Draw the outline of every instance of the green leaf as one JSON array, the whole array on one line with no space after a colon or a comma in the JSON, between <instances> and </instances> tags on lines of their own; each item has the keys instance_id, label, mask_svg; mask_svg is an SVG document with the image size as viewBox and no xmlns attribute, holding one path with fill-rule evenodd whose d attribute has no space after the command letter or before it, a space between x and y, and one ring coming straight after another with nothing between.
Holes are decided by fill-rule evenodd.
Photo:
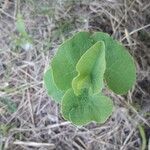
<instances>
[{"instance_id":1,"label":"green leaf","mask_svg":"<svg viewBox=\"0 0 150 150\"><path fill-rule=\"evenodd\" d=\"M17 107L16 103L11 100L10 98L4 97L0 97L0 106L4 107L9 113L13 113L17 111Z\"/></svg>"},{"instance_id":2,"label":"green leaf","mask_svg":"<svg viewBox=\"0 0 150 150\"><path fill-rule=\"evenodd\" d=\"M143 126L139 124L138 127L142 141L141 146L141 150L146 150L146 149L147 145L146 147L147 143L146 145L148 139L146 137L145 131Z\"/></svg>"},{"instance_id":3,"label":"green leaf","mask_svg":"<svg viewBox=\"0 0 150 150\"><path fill-rule=\"evenodd\" d=\"M59 47L57 52L51 63L53 71L54 79L55 82L58 88L62 90L66 90L70 88L71 88L72 79L77 75L77 71L75 69L77 63L81 57L86 51L88 49L94 44L92 39L90 37L90 33L86 32L80 32L76 34L71 38L72 39L67 40Z\"/></svg>"},{"instance_id":4,"label":"green leaf","mask_svg":"<svg viewBox=\"0 0 150 150\"><path fill-rule=\"evenodd\" d=\"M123 46L118 42L110 37L108 34L100 32L96 32L92 37L95 41L95 42L100 41L104 41L105 45L106 53L105 51L106 60L106 64L105 79L109 88L113 91L118 94L123 94L127 92L130 90L135 82L136 78L136 70L133 58L131 56L125 47Z\"/></svg>"},{"instance_id":5,"label":"green leaf","mask_svg":"<svg viewBox=\"0 0 150 150\"><path fill-rule=\"evenodd\" d=\"M26 28L24 22L23 18L21 14L18 14L17 17L16 28L19 33L23 36L27 36Z\"/></svg>"},{"instance_id":6,"label":"green leaf","mask_svg":"<svg viewBox=\"0 0 150 150\"><path fill-rule=\"evenodd\" d=\"M95 121L99 123L104 123L112 113L113 105L112 101L107 97L100 93L103 87L103 80L105 80L109 88L113 91L118 94L123 94L127 92L132 87L135 82L136 76L136 70L133 58L131 56L125 47L105 33L97 32L93 34L86 32L80 32L74 35L71 39L67 40L59 47L57 52L51 63L51 68L45 74L44 81L49 95L53 97L57 101L61 102L61 110L62 114L65 119L70 121L76 125L84 125L92 121Z\"/></svg>"},{"instance_id":7,"label":"green leaf","mask_svg":"<svg viewBox=\"0 0 150 150\"><path fill-rule=\"evenodd\" d=\"M62 103L61 111L63 116L66 120L70 120L73 124L78 125L84 125L92 121L95 121L99 123L104 123L112 113L113 105L112 101L107 97L102 95L103 94L98 94L90 95L88 91L89 90L84 90L82 94L78 96L75 95L73 89L68 89L63 98Z\"/></svg>"},{"instance_id":8,"label":"green leaf","mask_svg":"<svg viewBox=\"0 0 150 150\"><path fill-rule=\"evenodd\" d=\"M82 89L89 88L91 89L93 93L97 93L102 90L103 86L103 78L106 66L105 57L105 47L104 42L101 41L96 43L85 52L81 57L76 66L76 69L78 73L77 77L74 78L72 82L72 86L76 95L82 94L81 93Z\"/></svg>"},{"instance_id":9,"label":"green leaf","mask_svg":"<svg viewBox=\"0 0 150 150\"><path fill-rule=\"evenodd\" d=\"M44 77L44 85L46 89L49 96L53 97L53 98L56 102L60 102L64 94L64 92L58 89L55 84L53 77L53 73L51 68L50 68L45 72Z\"/></svg>"},{"instance_id":10,"label":"green leaf","mask_svg":"<svg viewBox=\"0 0 150 150\"><path fill-rule=\"evenodd\" d=\"M12 125L1 123L0 126L0 135L7 136L7 135L9 131L12 127ZM1 150L1 149L0 148L0 150Z\"/></svg>"}]
</instances>

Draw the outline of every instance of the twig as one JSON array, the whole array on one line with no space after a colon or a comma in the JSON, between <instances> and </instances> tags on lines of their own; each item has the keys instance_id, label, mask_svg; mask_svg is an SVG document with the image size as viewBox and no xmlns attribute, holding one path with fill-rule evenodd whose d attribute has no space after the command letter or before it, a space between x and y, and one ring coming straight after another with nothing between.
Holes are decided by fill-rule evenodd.
<instances>
[{"instance_id":1,"label":"twig","mask_svg":"<svg viewBox=\"0 0 150 150\"><path fill-rule=\"evenodd\" d=\"M7 13L2 9L0 9L0 12L4 14L8 17L14 20L15 20L17 19Z\"/></svg>"},{"instance_id":2,"label":"twig","mask_svg":"<svg viewBox=\"0 0 150 150\"><path fill-rule=\"evenodd\" d=\"M18 131L23 132L30 131L34 131L47 130L54 128L57 128L61 126L66 126L72 124L69 122L63 122L61 123L52 125L46 126L48 127L38 128L26 128L28 129L22 128L14 128L10 130L12 131Z\"/></svg>"},{"instance_id":3,"label":"twig","mask_svg":"<svg viewBox=\"0 0 150 150\"><path fill-rule=\"evenodd\" d=\"M131 137L135 130L134 128L127 137L124 142L123 145L120 150L123 150L125 147L127 143Z\"/></svg>"},{"instance_id":4,"label":"twig","mask_svg":"<svg viewBox=\"0 0 150 150\"><path fill-rule=\"evenodd\" d=\"M137 32L146 28L150 27L150 24L143 26L137 29L136 29L129 33L129 35L131 35ZM127 38L128 35L127 35L120 40L122 41Z\"/></svg>"},{"instance_id":5,"label":"twig","mask_svg":"<svg viewBox=\"0 0 150 150\"><path fill-rule=\"evenodd\" d=\"M43 143L31 142L27 142L16 140L16 142L15 140L13 144L18 145L30 146L37 147L50 147L55 148L55 145L50 143Z\"/></svg>"}]
</instances>

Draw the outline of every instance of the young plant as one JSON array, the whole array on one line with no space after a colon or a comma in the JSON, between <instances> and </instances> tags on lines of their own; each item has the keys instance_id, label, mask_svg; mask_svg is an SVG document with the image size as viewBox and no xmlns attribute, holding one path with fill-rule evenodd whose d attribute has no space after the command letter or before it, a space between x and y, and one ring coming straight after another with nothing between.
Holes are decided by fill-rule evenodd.
<instances>
[{"instance_id":1,"label":"young plant","mask_svg":"<svg viewBox=\"0 0 150 150\"><path fill-rule=\"evenodd\" d=\"M113 109L113 104L112 100L108 97L102 94L102 90L105 85L111 90L117 94L124 94L130 90L135 82L136 78L136 71L134 61L133 59L126 49L118 42L112 38L108 34L101 32L90 33L88 32L79 32L70 39L65 41L58 49L56 54L52 60L50 65L44 75L44 84L49 96L53 97L53 99L61 104L61 111L63 118L70 121L76 125L84 125L92 121L95 121L99 123L104 123L109 117L112 113Z\"/></svg>"},{"instance_id":2,"label":"young plant","mask_svg":"<svg viewBox=\"0 0 150 150\"><path fill-rule=\"evenodd\" d=\"M32 48L32 40L29 34L27 33L25 25L23 18L21 14L17 14L17 16L16 20L17 18L16 23L16 29L18 33L18 35L15 40L15 45L20 47L24 49L24 50L28 50Z\"/></svg>"}]
</instances>

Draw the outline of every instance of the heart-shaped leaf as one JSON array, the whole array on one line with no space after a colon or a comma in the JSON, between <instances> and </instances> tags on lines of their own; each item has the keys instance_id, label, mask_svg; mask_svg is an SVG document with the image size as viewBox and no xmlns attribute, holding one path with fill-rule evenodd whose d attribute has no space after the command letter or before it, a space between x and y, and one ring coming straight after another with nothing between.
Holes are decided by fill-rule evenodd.
<instances>
[{"instance_id":1,"label":"heart-shaped leaf","mask_svg":"<svg viewBox=\"0 0 150 150\"><path fill-rule=\"evenodd\" d=\"M72 82L72 86L76 95L80 95L82 90L82 89L89 88L91 89L93 93L97 93L102 90L103 84L103 78L106 66L105 57L105 47L104 42L100 41L96 43L85 52L81 57L76 66L76 69L78 73L77 77L74 78Z\"/></svg>"},{"instance_id":2,"label":"heart-shaped leaf","mask_svg":"<svg viewBox=\"0 0 150 150\"><path fill-rule=\"evenodd\" d=\"M110 37L108 34L100 32L97 32L91 37L96 41L94 42L103 40L105 44L106 68L105 75L105 79L109 88L113 91L118 94L123 94L127 92L132 87L135 82L136 78L136 70L133 58L131 56L125 47L123 46L118 42Z\"/></svg>"},{"instance_id":3,"label":"heart-shaped leaf","mask_svg":"<svg viewBox=\"0 0 150 150\"><path fill-rule=\"evenodd\" d=\"M112 101L107 97L101 94L89 94L88 90L83 90L82 94L78 96L75 95L73 89L69 89L65 94L62 101L62 105L61 109L63 117L68 120L70 120L73 124L78 125L84 125L92 121L95 121L99 123L104 123L112 113L113 105Z\"/></svg>"},{"instance_id":4,"label":"heart-shaped leaf","mask_svg":"<svg viewBox=\"0 0 150 150\"><path fill-rule=\"evenodd\" d=\"M53 97L56 101L61 102L61 110L62 114L65 119L70 121L74 124L79 125L84 125L92 121L95 121L100 123L104 123L111 114L113 107L112 101L107 97L100 93L103 87L103 80L105 80L109 88L113 91L118 94L124 94L132 87L135 82L136 76L136 71L134 61L128 51L118 42L105 33L97 32L93 34L86 32L80 32L74 35L71 39L66 41L59 47L57 52L51 63L51 68L45 74L44 78L45 86L47 89L49 95Z\"/></svg>"},{"instance_id":5,"label":"heart-shaped leaf","mask_svg":"<svg viewBox=\"0 0 150 150\"><path fill-rule=\"evenodd\" d=\"M81 57L86 51L88 49L94 44L90 37L90 33L86 32L80 32L76 34L72 37L72 38L66 41L59 47L57 52L51 63L53 71L54 79L55 82L58 88L62 90L66 90L70 88L71 88L72 79L77 75L77 73L75 69L75 67L77 63Z\"/></svg>"},{"instance_id":6,"label":"heart-shaped leaf","mask_svg":"<svg viewBox=\"0 0 150 150\"><path fill-rule=\"evenodd\" d=\"M46 89L49 96L53 97L53 98L56 102L60 102L64 94L64 92L58 89L56 85L55 84L53 77L53 73L51 68L50 68L45 72L44 77L44 85Z\"/></svg>"}]
</instances>

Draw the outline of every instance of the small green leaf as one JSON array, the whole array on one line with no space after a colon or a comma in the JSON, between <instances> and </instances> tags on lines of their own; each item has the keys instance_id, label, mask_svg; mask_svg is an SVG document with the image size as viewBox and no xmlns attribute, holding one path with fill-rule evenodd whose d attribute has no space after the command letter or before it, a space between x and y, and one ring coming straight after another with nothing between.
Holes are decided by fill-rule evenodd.
<instances>
[{"instance_id":1,"label":"small green leaf","mask_svg":"<svg viewBox=\"0 0 150 150\"><path fill-rule=\"evenodd\" d=\"M68 120L70 120L73 124L78 125L84 125L92 121L95 121L99 123L104 123L112 113L113 105L112 101L107 97L100 94L90 95L88 91L89 90L84 90L82 94L78 96L75 95L73 89L69 89L65 94L62 101L62 105L61 109L63 117Z\"/></svg>"},{"instance_id":2,"label":"small green leaf","mask_svg":"<svg viewBox=\"0 0 150 150\"><path fill-rule=\"evenodd\" d=\"M1 123L0 126L0 135L7 136L7 135L9 131L12 127L12 125ZM1 150L1 149L0 148L0 150Z\"/></svg>"},{"instance_id":3,"label":"small green leaf","mask_svg":"<svg viewBox=\"0 0 150 150\"><path fill-rule=\"evenodd\" d=\"M17 111L17 106L15 102L14 102L10 99L6 97L0 97L0 106L4 107L9 113L13 113Z\"/></svg>"},{"instance_id":4,"label":"small green leaf","mask_svg":"<svg viewBox=\"0 0 150 150\"><path fill-rule=\"evenodd\" d=\"M72 86L76 95L82 94L81 93L82 89L89 88L91 89L93 93L97 93L102 90L103 86L103 78L106 66L105 57L105 47L104 42L101 41L96 43L85 52L81 57L76 66L76 69L78 73L77 77L74 78L72 82Z\"/></svg>"},{"instance_id":5,"label":"small green leaf","mask_svg":"<svg viewBox=\"0 0 150 150\"><path fill-rule=\"evenodd\" d=\"M146 147L147 143L146 145L147 141L147 140L144 128L142 125L138 125L138 127L142 141L141 146L141 150L146 150L146 149L147 145Z\"/></svg>"},{"instance_id":6,"label":"small green leaf","mask_svg":"<svg viewBox=\"0 0 150 150\"><path fill-rule=\"evenodd\" d=\"M111 38L108 34L100 32L96 32L93 36L92 38L96 41L104 41L105 45L105 49L106 49L105 53L106 59L106 64L105 79L109 88L113 91L118 94L123 94L127 92L130 90L135 82L136 78L136 70L133 58L131 56L125 47L115 40Z\"/></svg>"},{"instance_id":7,"label":"small green leaf","mask_svg":"<svg viewBox=\"0 0 150 150\"><path fill-rule=\"evenodd\" d=\"M58 89L55 84L53 77L53 73L51 68L50 68L45 72L44 77L44 85L46 89L49 96L53 97L53 98L56 102L60 102L64 94L64 92Z\"/></svg>"},{"instance_id":8,"label":"small green leaf","mask_svg":"<svg viewBox=\"0 0 150 150\"><path fill-rule=\"evenodd\" d=\"M23 18L21 14L18 14L17 17L16 28L19 33L23 36L27 36L26 28L24 22Z\"/></svg>"},{"instance_id":9,"label":"small green leaf","mask_svg":"<svg viewBox=\"0 0 150 150\"><path fill-rule=\"evenodd\" d=\"M90 37L90 33L86 32L80 32L76 34L71 38L72 39L67 40L59 47L57 52L55 56L52 61L51 65L53 70L54 80L58 88L62 90L66 90L70 88L71 88L72 79L77 75L77 71L75 69L77 63L81 57L86 51L88 49L94 44L92 39Z\"/></svg>"}]
</instances>

